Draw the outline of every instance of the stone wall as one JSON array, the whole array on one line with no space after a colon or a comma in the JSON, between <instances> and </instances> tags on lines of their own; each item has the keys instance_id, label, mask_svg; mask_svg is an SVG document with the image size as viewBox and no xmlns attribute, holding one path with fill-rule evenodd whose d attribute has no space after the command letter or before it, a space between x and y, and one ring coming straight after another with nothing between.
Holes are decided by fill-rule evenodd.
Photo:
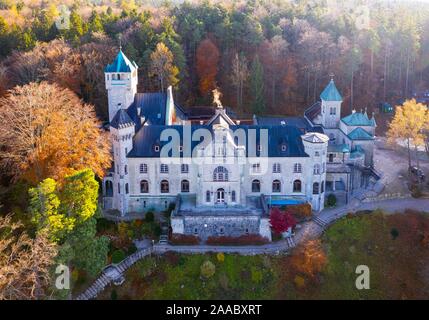
<instances>
[{"instance_id":1,"label":"stone wall","mask_svg":"<svg viewBox=\"0 0 429 320\"><path fill-rule=\"evenodd\" d=\"M260 234L260 216L250 216L238 215L236 216L186 216L183 218L184 224L184 233L187 234L198 235L202 240L206 240L210 236L227 236L236 237L248 234ZM177 232L173 227L173 232Z\"/></svg>"}]
</instances>

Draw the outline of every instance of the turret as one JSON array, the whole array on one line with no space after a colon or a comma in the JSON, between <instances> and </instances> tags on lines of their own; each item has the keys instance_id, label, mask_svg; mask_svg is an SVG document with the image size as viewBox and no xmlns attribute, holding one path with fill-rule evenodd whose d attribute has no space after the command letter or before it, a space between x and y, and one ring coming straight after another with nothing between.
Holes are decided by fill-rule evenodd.
<instances>
[{"instance_id":1,"label":"turret","mask_svg":"<svg viewBox=\"0 0 429 320\"><path fill-rule=\"evenodd\" d=\"M331 78L330 82L325 88L320 95L321 103L321 108L322 124L324 128L338 128L339 123L341 114L341 104L343 100L341 95L336 87L333 79Z\"/></svg>"},{"instance_id":2,"label":"turret","mask_svg":"<svg viewBox=\"0 0 429 320\"><path fill-rule=\"evenodd\" d=\"M115 195L114 199L113 207L121 212L122 215L128 212L128 203L130 190L129 175L129 170L127 158L127 154L133 149L133 138L135 134L135 124L124 109L120 109L110 123L110 132L112 141L114 164L115 165L114 172L114 187L113 187Z\"/></svg>"},{"instance_id":3,"label":"turret","mask_svg":"<svg viewBox=\"0 0 429 320\"><path fill-rule=\"evenodd\" d=\"M311 202L313 210L318 211L323 210L324 205L326 178L326 154L328 145L329 137L324 134L313 132L309 132L302 136L302 139L305 151L309 156L309 163L310 169L309 173L311 178L308 181L306 193L308 195L308 201Z\"/></svg>"},{"instance_id":4,"label":"turret","mask_svg":"<svg viewBox=\"0 0 429 320\"><path fill-rule=\"evenodd\" d=\"M109 122L111 122L113 118L120 109L126 109L133 103L135 95L137 92L137 87L138 79L137 72L138 68L135 62L131 62L120 49L114 61L105 68L105 77L106 89L108 93Z\"/></svg>"}]
</instances>

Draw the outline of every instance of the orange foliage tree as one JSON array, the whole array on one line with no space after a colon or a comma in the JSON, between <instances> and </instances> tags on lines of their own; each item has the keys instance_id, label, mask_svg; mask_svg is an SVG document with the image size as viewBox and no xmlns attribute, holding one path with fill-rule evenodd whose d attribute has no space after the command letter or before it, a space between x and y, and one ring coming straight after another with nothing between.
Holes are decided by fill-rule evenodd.
<instances>
[{"instance_id":1,"label":"orange foliage tree","mask_svg":"<svg viewBox=\"0 0 429 320\"><path fill-rule=\"evenodd\" d=\"M326 255L322 247L321 242L318 238L314 240L310 240L306 242L298 248L296 253L292 256L292 264L295 269L299 272L309 276L314 277L317 273L321 271L327 261Z\"/></svg>"},{"instance_id":2,"label":"orange foliage tree","mask_svg":"<svg viewBox=\"0 0 429 320\"><path fill-rule=\"evenodd\" d=\"M110 148L107 137L103 133L91 105L85 104L71 91L42 81L40 84L33 83L20 87L16 87L8 92L7 96L0 99L0 144L3 150L0 154L0 165L16 179L22 178L32 183L36 183L48 177L61 181L63 177L75 170L90 168L101 178L104 172L111 164Z\"/></svg>"},{"instance_id":3,"label":"orange foliage tree","mask_svg":"<svg viewBox=\"0 0 429 320\"><path fill-rule=\"evenodd\" d=\"M218 64L220 55L217 46L213 42L213 41L208 38L200 42L197 50L196 63L196 67L199 79L199 89L201 94L205 95L213 90L216 86L216 78L218 70Z\"/></svg>"}]
</instances>

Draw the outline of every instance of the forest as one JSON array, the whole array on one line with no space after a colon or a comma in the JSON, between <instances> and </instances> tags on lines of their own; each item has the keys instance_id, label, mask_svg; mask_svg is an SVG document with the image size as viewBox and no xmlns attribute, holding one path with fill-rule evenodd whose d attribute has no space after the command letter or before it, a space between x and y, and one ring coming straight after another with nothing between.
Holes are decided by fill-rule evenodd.
<instances>
[{"instance_id":1,"label":"forest","mask_svg":"<svg viewBox=\"0 0 429 320\"><path fill-rule=\"evenodd\" d=\"M38 0L0 0L0 95L17 85L45 81L70 89L86 102L95 105L98 118L105 121L107 114L107 105L103 71L104 66L112 61L120 45L128 57L139 65L139 92L165 90L166 85L174 85L176 102L186 107L212 104L211 92L216 86L222 93L222 103L240 114L276 114L289 115L302 114L303 110L319 99L319 95L332 75L344 98L343 109L348 113L352 108L375 110L380 102L398 104L418 90L427 90L429 83L429 5L421 1L309 0L218 0L191 1L107 0L46 1Z\"/></svg>"}]
</instances>

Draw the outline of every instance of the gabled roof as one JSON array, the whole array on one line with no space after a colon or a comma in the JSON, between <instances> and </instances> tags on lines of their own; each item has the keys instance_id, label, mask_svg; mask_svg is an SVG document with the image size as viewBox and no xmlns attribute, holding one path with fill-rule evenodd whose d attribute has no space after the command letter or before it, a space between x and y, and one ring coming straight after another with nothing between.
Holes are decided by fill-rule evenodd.
<instances>
[{"instance_id":1,"label":"gabled roof","mask_svg":"<svg viewBox=\"0 0 429 320\"><path fill-rule=\"evenodd\" d=\"M304 114L305 118L312 122L314 124L315 124L314 120L321 114L321 103L322 102L318 101L311 106L305 110Z\"/></svg>"},{"instance_id":2,"label":"gabled roof","mask_svg":"<svg viewBox=\"0 0 429 320\"><path fill-rule=\"evenodd\" d=\"M223 125L227 124L228 125L235 125L235 124L232 120L226 113L224 109L217 109L214 116L207 122L207 125L217 125L215 124Z\"/></svg>"},{"instance_id":3,"label":"gabled roof","mask_svg":"<svg viewBox=\"0 0 429 320\"><path fill-rule=\"evenodd\" d=\"M305 141L313 143L325 143L329 141L329 137L324 134L323 134L316 132L309 132L302 136L302 139Z\"/></svg>"},{"instance_id":4,"label":"gabled roof","mask_svg":"<svg viewBox=\"0 0 429 320\"><path fill-rule=\"evenodd\" d=\"M352 140L373 140L374 138L372 135L363 129L359 127L355 129L350 133L349 132L348 137Z\"/></svg>"},{"instance_id":5,"label":"gabled roof","mask_svg":"<svg viewBox=\"0 0 429 320\"><path fill-rule=\"evenodd\" d=\"M131 62L125 55L122 51L123 50L120 50L117 55L113 63L106 66L104 71L107 72L115 72L119 73L126 72L131 72L137 69L138 68L135 62Z\"/></svg>"},{"instance_id":6,"label":"gabled roof","mask_svg":"<svg viewBox=\"0 0 429 320\"><path fill-rule=\"evenodd\" d=\"M335 84L332 78L329 83L325 88L320 95L320 98L325 101L342 101L343 99L335 85Z\"/></svg>"},{"instance_id":7,"label":"gabled roof","mask_svg":"<svg viewBox=\"0 0 429 320\"><path fill-rule=\"evenodd\" d=\"M341 119L346 125L353 126L375 126L375 120L371 119L369 119L367 113L357 112L353 112L353 113Z\"/></svg>"}]
</instances>

